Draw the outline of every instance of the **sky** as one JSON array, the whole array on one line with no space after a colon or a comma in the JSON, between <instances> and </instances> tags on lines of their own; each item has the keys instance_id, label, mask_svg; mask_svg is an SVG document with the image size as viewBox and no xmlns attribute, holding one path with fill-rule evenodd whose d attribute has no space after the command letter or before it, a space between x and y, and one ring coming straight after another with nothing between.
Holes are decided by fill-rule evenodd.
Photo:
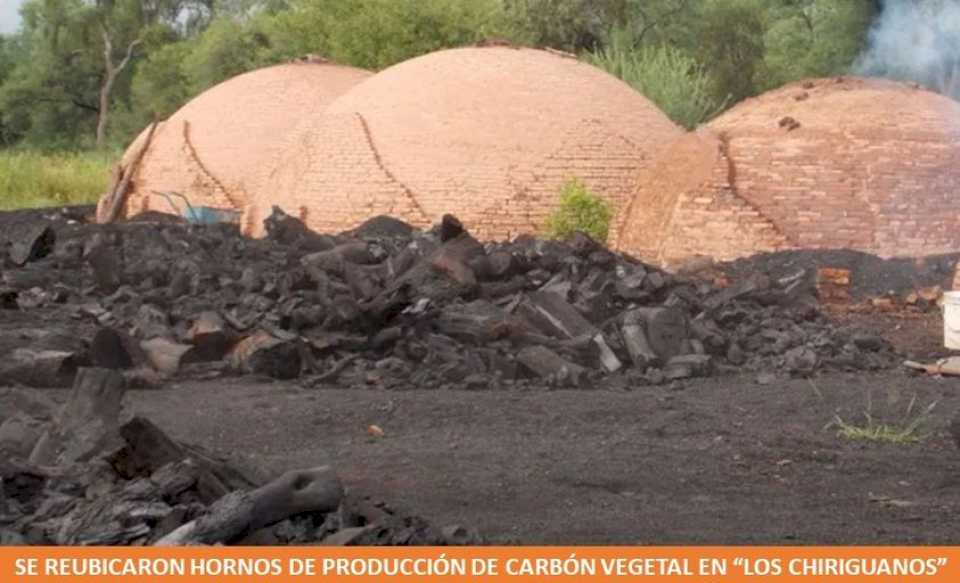
<instances>
[{"instance_id":1,"label":"sky","mask_svg":"<svg viewBox=\"0 0 960 583\"><path fill-rule=\"evenodd\" d=\"M0 34L9 33L15 31L19 23L18 9L23 0L0 0Z\"/></svg>"}]
</instances>

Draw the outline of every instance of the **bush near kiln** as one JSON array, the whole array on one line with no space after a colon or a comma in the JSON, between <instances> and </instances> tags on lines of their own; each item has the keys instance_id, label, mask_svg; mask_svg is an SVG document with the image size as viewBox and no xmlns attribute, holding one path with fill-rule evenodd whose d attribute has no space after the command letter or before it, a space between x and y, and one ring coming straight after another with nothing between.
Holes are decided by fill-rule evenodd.
<instances>
[{"instance_id":1,"label":"bush near kiln","mask_svg":"<svg viewBox=\"0 0 960 583\"><path fill-rule=\"evenodd\" d=\"M552 238L563 239L568 237L577 231L581 231L589 235L598 241L606 241L613 212L612 207L600 197L587 189L583 182L578 179L572 179L565 184L560 194L560 204L556 211L549 217L547 225L547 235Z\"/></svg>"}]
</instances>

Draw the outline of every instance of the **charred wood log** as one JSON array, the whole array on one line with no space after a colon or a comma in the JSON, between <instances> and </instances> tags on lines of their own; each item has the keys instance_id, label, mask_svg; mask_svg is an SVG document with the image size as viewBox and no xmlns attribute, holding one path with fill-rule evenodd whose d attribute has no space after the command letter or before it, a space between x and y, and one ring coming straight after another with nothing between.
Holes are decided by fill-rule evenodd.
<instances>
[{"instance_id":1,"label":"charred wood log","mask_svg":"<svg viewBox=\"0 0 960 583\"><path fill-rule=\"evenodd\" d=\"M78 368L84 361L81 355L74 351L37 348L19 348L12 351L0 364L0 384L20 384L32 387L49 388L64 388L69 387L73 384Z\"/></svg>"},{"instance_id":2,"label":"charred wood log","mask_svg":"<svg viewBox=\"0 0 960 583\"><path fill-rule=\"evenodd\" d=\"M11 261L16 265L21 267L32 261L46 257L53 251L56 241L56 234L48 223L42 223L31 226L22 233L15 236L11 243L9 254Z\"/></svg>"},{"instance_id":3,"label":"charred wood log","mask_svg":"<svg viewBox=\"0 0 960 583\"><path fill-rule=\"evenodd\" d=\"M548 348L539 345L525 347L517 354L517 360L529 371L539 378L548 379L553 379L561 385L578 386L584 386L587 381L585 368L564 359L556 353Z\"/></svg>"},{"instance_id":4,"label":"charred wood log","mask_svg":"<svg viewBox=\"0 0 960 583\"><path fill-rule=\"evenodd\" d=\"M158 337L140 342L140 346L146 355L147 360L154 369L164 376L175 376L181 368L185 355L192 350L191 346L174 342L165 338Z\"/></svg>"},{"instance_id":5,"label":"charred wood log","mask_svg":"<svg viewBox=\"0 0 960 583\"><path fill-rule=\"evenodd\" d=\"M112 453L109 460L115 471L121 476L128 479L144 476L151 476L170 464L189 460L196 468L196 486L200 499L207 504L212 503L228 493L240 489L246 489L254 485L253 481L229 466L195 449L176 442L148 419L136 416L119 428L119 433L126 445Z\"/></svg>"},{"instance_id":6,"label":"charred wood log","mask_svg":"<svg viewBox=\"0 0 960 583\"><path fill-rule=\"evenodd\" d=\"M123 378L117 371L99 368L81 368L78 373L68 401L63 405L52 427L38 442L30 456L31 463L42 465L61 463L82 462L119 443L118 428L126 386Z\"/></svg>"},{"instance_id":7,"label":"charred wood log","mask_svg":"<svg viewBox=\"0 0 960 583\"><path fill-rule=\"evenodd\" d=\"M237 370L248 373L259 374L282 380L287 380L299 377L301 373L303 364L301 354L296 342L279 339L264 331L259 331L253 335L243 340L235 346L230 355L231 365Z\"/></svg>"},{"instance_id":8,"label":"charred wood log","mask_svg":"<svg viewBox=\"0 0 960 583\"><path fill-rule=\"evenodd\" d=\"M545 333L567 339L582 337L590 337L594 346L595 358L593 359L609 372L614 372L622 368L622 363L610 347L602 332L587 320L570 304L557 294L549 292L535 292L529 295L528 300L518 305L518 311L525 319Z\"/></svg>"},{"instance_id":9,"label":"charred wood log","mask_svg":"<svg viewBox=\"0 0 960 583\"><path fill-rule=\"evenodd\" d=\"M208 545L235 541L250 533L295 515L309 512L326 513L336 510L343 499L344 491L340 481L331 468L324 466L312 469L292 471L255 490L228 494L213 505L208 514L184 525L158 541L156 546L197 545Z\"/></svg>"},{"instance_id":10,"label":"charred wood log","mask_svg":"<svg viewBox=\"0 0 960 583\"><path fill-rule=\"evenodd\" d=\"M678 309L656 307L658 308L637 308L624 314L621 330L628 351L635 365L641 367L667 361L674 357L684 353L684 348L689 336L689 328L686 316Z\"/></svg>"},{"instance_id":11,"label":"charred wood log","mask_svg":"<svg viewBox=\"0 0 960 583\"><path fill-rule=\"evenodd\" d=\"M236 333L227 325L225 321L217 312L205 311L198 315L188 333L188 339L194 347L185 358L185 362L208 362L222 359L238 341Z\"/></svg>"},{"instance_id":12,"label":"charred wood log","mask_svg":"<svg viewBox=\"0 0 960 583\"><path fill-rule=\"evenodd\" d=\"M109 294L116 290L122 284L122 265L119 255L112 245L102 241L93 245L86 254L86 258L92 269L95 283L101 292Z\"/></svg>"},{"instance_id":13,"label":"charred wood log","mask_svg":"<svg viewBox=\"0 0 960 583\"><path fill-rule=\"evenodd\" d=\"M93 366L101 368L119 370L130 369L146 363L147 356L136 340L124 332L112 328L104 327L97 330L91 343L90 352L90 358Z\"/></svg>"}]
</instances>

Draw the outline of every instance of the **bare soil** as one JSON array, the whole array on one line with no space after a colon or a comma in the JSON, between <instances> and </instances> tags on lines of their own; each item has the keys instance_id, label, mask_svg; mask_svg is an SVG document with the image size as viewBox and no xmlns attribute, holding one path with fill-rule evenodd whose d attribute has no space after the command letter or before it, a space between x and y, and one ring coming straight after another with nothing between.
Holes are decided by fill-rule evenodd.
<instances>
[{"instance_id":1,"label":"bare soil","mask_svg":"<svg viewBox=\"0 0 960 583\"><path fill-rule=\"evenodd\" d=\"M945 427L959 405L960 380L924 378L897 372L879 375L832 375L813 380L783 380L761 387L750 377L732 377L624 392L560 391L505 392L312 390L278 382L190 383L169 390L134 393L130 398L134 409L148 415L176 437L204 444L221 454L274 472L332 461L349 487L421 515L437 524L474 524L493 543L659 544L674 543L737 544L955 544L960 540L953 516L960 506L960 457ZM919 444L903 445L852 442L837 436L834 417L861 424L866 412L892 423L905 423L909 402L915 398L914 412L938 402L923 430L932 434ZM371 437L365 430L372 423L384 429L384 438Z\"/></svg>"}]
</instances>

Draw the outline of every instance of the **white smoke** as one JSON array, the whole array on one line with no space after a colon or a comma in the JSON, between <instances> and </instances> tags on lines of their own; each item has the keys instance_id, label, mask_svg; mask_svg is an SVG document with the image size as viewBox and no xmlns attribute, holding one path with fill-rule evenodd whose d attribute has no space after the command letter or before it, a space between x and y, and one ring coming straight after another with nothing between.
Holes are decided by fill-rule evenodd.
<instances>
[{"instance_id":1,"label":"white smoke","mask_svg":"<svg viewBox=\"0 0 960 583\"><path fill-rule=\"evenodd\" d=\"M947 95L960 99L960 0L883 0L881 12L870 30L868 47L853 66L857 75L880 76L907 81L914 81Z\"/></svg>"}]
</instances>

